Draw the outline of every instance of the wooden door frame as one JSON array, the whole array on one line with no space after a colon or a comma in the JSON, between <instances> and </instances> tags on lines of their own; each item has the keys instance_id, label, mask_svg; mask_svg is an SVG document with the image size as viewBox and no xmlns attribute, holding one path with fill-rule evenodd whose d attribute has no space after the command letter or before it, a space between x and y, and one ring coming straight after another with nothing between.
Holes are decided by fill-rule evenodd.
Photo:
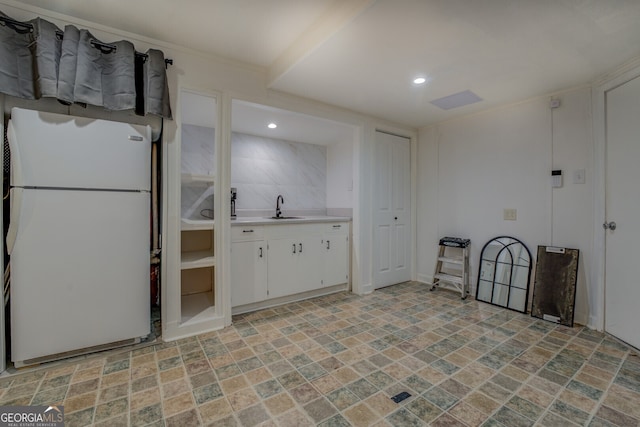
<instances>
[{"instance_id":1,"label":"wooden door frame","mask_svg":"<svg viewBox=\"0 0 640 427\"><path fill-rule=\"evenodd\" d=\"M602 225L606 218L606 93L611 90L623 84L640 76L640 58L627 64L593 84L592 92L594 150L594 195L593 258L590 269L589 304L589 315L588 326L599 331L606 331L605 317L606 279L606 235Z\"/></svg>"}]
</instances>

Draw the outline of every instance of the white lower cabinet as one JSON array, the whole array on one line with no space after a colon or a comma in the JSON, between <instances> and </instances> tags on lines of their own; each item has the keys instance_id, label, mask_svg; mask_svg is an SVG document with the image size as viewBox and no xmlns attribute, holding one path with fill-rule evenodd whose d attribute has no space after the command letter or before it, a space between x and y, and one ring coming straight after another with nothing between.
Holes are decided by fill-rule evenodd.
<instances>
[{"instance_id":1,"label":"white lower cabinet","mask_svg":"<svg viewBox=\"0 0 640 427\"><path fill-rule=\"evenodd\" d=\"M267 247L263 236L264 226L243 226L241 227L232 227L231 232L232 239L231 248L231 307L249 304L267 299Z\"/></svg>"},{"instance_id":2,"label":"white lower cabinet","mask_svg":"<svg viewBox=\"0 0 640 427\"><path fill-rule=\"evenodd\" d=\"M348 222L340 223L325 223L253 226L236 226L232 227L231 264L231 283L232 307L239 306L315 290L348 282L349 266L349 257Z\"/></svg>"},{"instance_id":3,"label":"white lower cabinet","mask_svg":"<svg viewBox=\"0 0 640 427\"><path fill-rule=\"evenodd\" d=\"M232 242L231 247L231 271L232 275L231 298L231 306L237 306L244 305L267 299L267 277L266 246L264 240L256 241Z\"/></svg>"},{"instance_id":4,"label":"white lower cabinet","mask_svg":"<svg viewBox=\"0 0 640 427\"><path fill-rule=\"evenodd\" d=\"M269 298L275 298L313 290L322 287L323 253L321 243L322 235L301 235L296 238L272 239L268 241L268 275Z\"/></svg>"},{"instance_id":5,"label":"white lower cabinet","mask_svg":"<svg viewBox=\"0 0 640 427\"><path fill-rule=\"evenodd\" d=\"M324 275L323 286L332 286L347 282L349 279L349 244L348 223L340 223L338 224L330 224L327 229L324 235L323 247L324 251Z\"/></svg>"}]
</instances>

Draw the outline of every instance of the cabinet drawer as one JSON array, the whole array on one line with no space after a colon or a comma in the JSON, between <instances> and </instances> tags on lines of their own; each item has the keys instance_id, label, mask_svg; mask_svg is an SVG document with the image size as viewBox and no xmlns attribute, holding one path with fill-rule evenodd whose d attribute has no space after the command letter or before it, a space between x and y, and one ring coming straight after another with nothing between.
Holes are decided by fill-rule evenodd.
<instances>
[{"instance_id":1,"label":"cabinet drawer","mask_svg":"<svg viewBox=\"0 0 640 427\"><path fill-rule=\"evenodd\" d=\"M324 233L349 234L349 223L347 222L337 222L335 223L330 223L324 224Z\"/></svg>"},{"instance_id":2,"label":"cabinet drawer","mask_svg":"<svg viewBox=\"0 0 640 427\"><path fill-rule=\"evenodd\" d=\"M318 223L307 223L305 224L282 224L265 226L265 237L269 239L294 238L298 238L302 236L315 235L322 235L324 228L324 224Z\"/></svg>"},{"instance_id":3,"label":"cabinet drawer","mask_svg":"<svg viewBox=\"0 0 640 427\"><path fill-rule=\"evenodd\" d=\"M264 237L264 226L246 225L248 226L232 226L231 231L231 237L232 241L245 241L262 240Z\"/></svg>"}]
</instances>

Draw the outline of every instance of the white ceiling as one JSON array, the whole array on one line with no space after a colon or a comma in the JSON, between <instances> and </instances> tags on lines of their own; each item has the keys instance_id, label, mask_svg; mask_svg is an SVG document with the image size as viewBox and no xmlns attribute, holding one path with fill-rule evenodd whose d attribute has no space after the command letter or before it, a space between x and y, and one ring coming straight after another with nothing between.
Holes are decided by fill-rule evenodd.
<instances>
[{"instance_id":1,"label":"white ceiling","mask_svg":"<svg viewBox=\"0 0 640 427\"><path fill-rule=\"evenodd\" d=\"M232 104L232 127L233 131L246 134L262 136L277 139L321 145L330 145L354 141L355 128L350 125L268 106L238 100L234 100ZM186 124L216 128L217 107L216 98L185 90L180 94L181 100L181 123ZM272 123L276 124L276 128L272 129L267 126Z\"/></svg>"},{"instance_id":2,"label":"white ceiling","mask_svg":"<svg viewBox=\"0 0 640 427\"><path fill-rule=\"evenodd\" d=\"M160 40L263 67L271 88L313 99L416 127L586 83L640 54L640 1L636 0L152 0L21 0L24 3ZM484 101L445 112L429 101L469 89ZM426 75L430 83L417 87L410 82L418 74Z\"/></svg>"},{"instance_id":3,"label":"white ceiling","mask_svg":"<svg viewBox=\"0 0 640 427\"><path fill-rule=\"evenodd\" d=\"M246 102L234 100L232 108L232 129L237 132L254 135L264 136L272 138L321 145L330 145L354 141L355 130L353 126L320 118L284 110ZM278 125L274 130L266 127L271 123Z\"/></svg>"}]
</instances>

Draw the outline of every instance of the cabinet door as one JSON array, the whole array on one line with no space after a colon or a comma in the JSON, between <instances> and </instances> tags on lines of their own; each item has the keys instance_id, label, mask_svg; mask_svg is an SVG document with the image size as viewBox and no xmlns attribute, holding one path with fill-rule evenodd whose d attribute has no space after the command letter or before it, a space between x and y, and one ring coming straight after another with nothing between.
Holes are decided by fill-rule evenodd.
<instances>
[{"instance_id":1,"label":"cabinet door","mask_svg":"<svg viewBox=\"0 0 640 427\"><path fill-rule=\"evenodd\" d=\"M323 247L323 242L322 235L317 235L305 236L299 239L298 252L298 265L299 273L298 288L300 292L318 289L323 286L324 264L325 255Z\"/></svg>"},{"instance_id":2,"label":"cabinet door","mask_svg":"<svg viewBox=\"0 0 640 427\"><path fill-rule=\"evenodd\" d=\"M272 239L268 241L268 280L268 297L273 298L295 294L301 292L299 281L299 255L298 244L301 239L286 238L288 239Z\"/></svg>"},{"instance_id":3,"label":"cabinet door","mask_svg":"<svg viewBox=\"0 0 640 427\"><path fill-rule=\"evenodd\" d=\"M293 238L269 240L268 245L269 249L268 272L268 292L269 298L273 298L295 294L321 288L324 269L324 256L321 235L303 236Z\"/></svg>"},{"instance_id":4,"label":"cabinet door","mask_svg":"<svg viewBox=\"0 0 640 427\"><path fill-rule=\"evenodd\" d=\"M324 256L325 260L324 265L324 286L332 286L348 282L349 253L348 246L349 248L347 235L326 235L324 242Z\"/></svg>"},{"instance_id":5,"label":"cabinet door","mask_svg":"<svg viewBox=\"0 0 640 427\"><path fill-rule=\"evenodd\" d=\"M266 262L266 249L264 241L250 241L246 242L232 242L231 247L231 303L232 307L253 303L267 299Z\"/></svg>"}]
</instances>

